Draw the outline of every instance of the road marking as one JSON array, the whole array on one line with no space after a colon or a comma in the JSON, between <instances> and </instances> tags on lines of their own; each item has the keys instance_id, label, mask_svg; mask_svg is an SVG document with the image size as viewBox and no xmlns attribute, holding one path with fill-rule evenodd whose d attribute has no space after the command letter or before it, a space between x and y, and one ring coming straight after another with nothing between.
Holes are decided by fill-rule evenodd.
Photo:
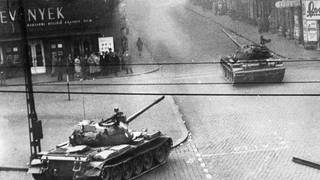
<instances>
[{"instance_id":1,"label":"road marking","mask_svg":"<svg viewBox=\"0 0 320 180\"><path fill-rule=\"evenodd\" d=\"M244 154L249 153L260 152L277 151L283 150L289 148L289 145L284 145L286 146L276 148L266 149L257 149L253 150L239 151L230 152L226 153L222 153L208 154L203 154L202 157L207 157L224 156L229 155Z\"/></svg>"},{"instance_id":2,"label":"road marking","mask_svg":"<svg viewBox=\"0 0 320 180\"><path fill-rule=\"evenodd\" d=\"M196 154L196 156L199 158L197 159L200 164L200 166L201 166L204 173L205 173L205 177L208 179L212 179L212 175L210 174L208 168L207 170L206 165L202 157L202 154L198 151L197 147L193 144L191 145L194 150L194 152L198 152Z\"/></svg>"}]
</instances>

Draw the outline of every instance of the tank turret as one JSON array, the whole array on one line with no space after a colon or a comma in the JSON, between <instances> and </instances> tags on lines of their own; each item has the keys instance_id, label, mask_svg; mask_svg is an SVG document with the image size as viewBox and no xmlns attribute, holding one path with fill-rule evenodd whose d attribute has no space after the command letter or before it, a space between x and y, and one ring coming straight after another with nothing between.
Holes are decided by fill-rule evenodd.
<instances>
[{"instance_id":1,"label":"tank turret","mask_svg":"<svg viewBox=\"0 0 320 180\"><path fill-rule=\"evenodd\" d=\"M128 124L149 109L160 102L166 97L162 96L154 101L153 103L147 106L131 116L127 119L123 112L122 112L117 108L114 109L115 113L114 115L107 119L104 119L99 122L92 121L88 120L84 120L77 125L69 139L70 144L74 146L77 145L87 145L95 147L98 146L104 146L117 145L127 143L140 136L143 136L143 132L137 134L132 133L128 128Z\"/></svg>"},{"instance_id":2,"label":"tank turret","mask_svg":"<svg viewBox=\"0 0 320 180\"><path fill-rule=\"evenodd\" d=\"M266 46L262 45L252 44L254 45L247 45L240 48L233 56L234 59L237 60L264 60L272 57L272 55L270 51Z\"/></svg>"}]
</instances>

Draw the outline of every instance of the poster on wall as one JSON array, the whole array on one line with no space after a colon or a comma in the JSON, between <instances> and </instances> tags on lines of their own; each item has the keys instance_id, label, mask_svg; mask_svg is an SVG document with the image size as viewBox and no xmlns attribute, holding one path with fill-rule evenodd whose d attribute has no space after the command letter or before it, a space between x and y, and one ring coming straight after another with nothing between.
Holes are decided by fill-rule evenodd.
<instances>
[{"instance_id":1,"label":"poster on wall","mask_svg":"<svg viewBox=\"0 0 320 180\"><path fill-rule=\"evenodd\" d=\"M317 21L306 21L307 23L307 38L308 42L314 42L318 41L318 36L317 25Z\"/></svg>"},{"instance_id":2,"label":"poster on wall","mask_svg":"<svg viewBox=\"0 0 320 180\"><path fill-rule=\"evenodd\" d=\"M102 37L98 38L99 47L99 51L100 53L103 52L109 52L109 48L113 49L112 50L113 53L114 51L114 42L113 37Z\"/></svg>"},{"instance_id":3,"label":"poster on wall","mask_svg":"<svg viewBox=\"0 0 320 180\"><path fill-rule=\"evenodd\" d=\"M303 9L305 12L307 21L308 20L320 20L320 10L319 12L320 6L320 1L304 1L303 3L304 3Z\"/></svg>"}]
</instances>

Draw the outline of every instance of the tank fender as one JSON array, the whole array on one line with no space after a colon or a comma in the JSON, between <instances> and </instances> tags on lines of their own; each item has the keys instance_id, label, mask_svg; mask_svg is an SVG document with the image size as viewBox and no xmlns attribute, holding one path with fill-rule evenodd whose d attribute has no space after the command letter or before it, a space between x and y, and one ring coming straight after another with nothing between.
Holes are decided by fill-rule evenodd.
<instances>
[{"instance_id":1,"label":"tank fender","mask_svg":"<svg viewBox=\"0 0 320 180\"><path fill-rule=\"evenodd\" d=\"M30 167L27 172L27 174L42 174L43 172L41 167L39 166L33 166L35 167Z\"/></svg>"},{"instance_id":2,"label":"tank fender","mask_svg":"<svg viewBox=\"0 0 320 180\"><path fill-rule=\"evenodd\" d=\"M43 173L42 162L40 159L33 159L30 164L30 168L29 166L27 173L30 174L41 174Z\"/></svg>"},{"instance_id":3,"label":"tank fender","mask_svg":"<svg viewBox=\"0 0 320 180\"><path fill-rule=\"evenodd\" d=\"M104 163L105 162L99 162L93 161L95 162L90 162L88 166L91 168L89 169L84 172L84 176L87 177L95 177L99 176L103 167Z\"/></svg>"}]
</instances>

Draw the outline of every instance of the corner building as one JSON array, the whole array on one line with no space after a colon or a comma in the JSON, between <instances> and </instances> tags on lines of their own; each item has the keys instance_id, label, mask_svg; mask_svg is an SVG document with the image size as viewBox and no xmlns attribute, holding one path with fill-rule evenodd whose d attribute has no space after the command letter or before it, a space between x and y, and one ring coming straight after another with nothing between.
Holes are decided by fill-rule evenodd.
<instances>
[{"instance_id":1,"label":"corner building","mask_svg":"<svg viewBox=\"0 0 320 180\"><path fill-rule=\"evenodd\" d=\"M65 61L68 54L71 54L73 58L78 55L83 56L92 52L98 52L98 37L114 37L115 40L118 39L119 33L115 24L119 24L116 19L116 13L119 0L29 0L24 0L26 16L28 36L29 52L31 56L29 60L32 65L32 73L35 74L47 73L51 72L53 62L60 56ZM22 57L21 29L18 20L18 0L10 0L8 4L6 0L0 0L0 64L10 68L10 72L8 76L16 76L23 73L22 69L24 60ZM115 43L115 50L118 44Z\"/></svg>"}]
</instances>

